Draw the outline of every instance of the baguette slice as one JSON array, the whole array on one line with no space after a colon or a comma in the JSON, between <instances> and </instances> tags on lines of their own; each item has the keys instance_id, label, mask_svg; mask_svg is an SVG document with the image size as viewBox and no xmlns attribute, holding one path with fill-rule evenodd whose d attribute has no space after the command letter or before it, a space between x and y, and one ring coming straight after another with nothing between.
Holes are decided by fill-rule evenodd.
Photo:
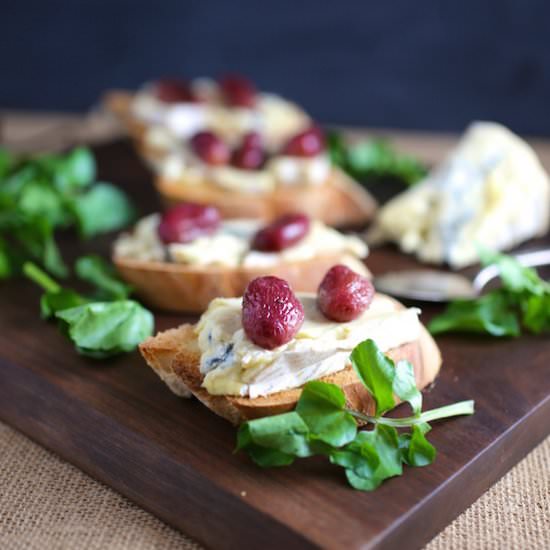
<instances>
[{"instance_id":1,"label":"baguette slice","mask_svg":"<svg viewBox=\"0 0 550 550\"><path fill-rule=\"evenodd\" d=\"M168 385L173 392L179 395L193 395L215 413L235 424L248 420L290 411L294 408L301 393L300 387L257 398L211 395L201 386L203 377L199 370L200 354L193 325L186 324L177 328L159 334L148 339L140 345L140 350L147 363ZM395 361L407 360L413 364L416 382L419 389L423 389L433 382L439 371L441 364L441 356L435 341L422 325L420 338L415 342L405 344L388 351L386 355ZM372 397L357 377L352 367L348 366L344 370L319 379L339 385L345 393L347 405L366 414L374 414L375 406ZM404 306L394 301L396 310Z\"/></svg>"},{"instance_id":2,"label":"baguette slice","mask_svg":"<svg viewBox=\"0 0 550 550\"><path fill-rule=\"evenodd\" d=\"M273 191L262 193L240 192L223 188L211 182L187 182L185 178L170 179L160 176L155 177L155 187L166 205L187 201L217 206L224 218L256 218L268 222L282 215L299 212L320 220L329 225L341 227L363 225L373 217L377 204L373 197L361 186L338 168L334 167L329 180L323 186L290 186L280 187ZM151 146L145 138L147 126L132 115L131 106L133 97L131 93L123 91L111 91L105 95L103 103L125 126L141 156L154 167L163 159L164 152Z\"/></svg>"},{"instance_id":3,"label":"baguette slice","mask_svg":"<svg viewBox=\"0 0 550 550\"><path fill-rule=\"evenodd\" d=\"M258 267L195 266L165 262L149 262L122 258L114 256L112 260L122 278L133 286L142 300L152 306L164 310L187 313L202 313L215 297L233 297L243 295L247 285L254 278L267 274L276 276L286 280L295 291L304 292L315 292L326 272L334 265L341 263L349 265L356 271L362 270L366 275L371 276L361 261L347 254L328 254L301 261L281 262L272 266Z\"/></svg>"},{"instance_id":4,"label":"baguette slice","mask_svg":"<svg viewBox=\"0 0 550 550\"><path fill-rule=\"evenodd\" d=\"M213 205L217 207L224 218L255 218L268 222L283 215L293 213L303 213L314 219L318 219L331 226L346 227L363 225L371 219L377 207L376 202L368 192L338 168L333 167L329 181L319 186L280 186L272 191L260 193L242 192L226 189L208 182L198 184L188 183L183 179L169 179L159 176L155 179L156 188L163 199L168 205L184 201Z\"/></svg>"}]
</instances>

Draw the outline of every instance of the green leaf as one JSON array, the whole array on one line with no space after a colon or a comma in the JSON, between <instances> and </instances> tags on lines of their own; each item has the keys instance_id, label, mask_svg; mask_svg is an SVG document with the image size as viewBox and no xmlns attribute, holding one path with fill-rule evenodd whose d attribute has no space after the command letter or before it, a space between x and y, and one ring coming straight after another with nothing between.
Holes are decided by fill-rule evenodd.
<instances>
[{"instance_id":1,"label":"green leaf","mask_svg":"<svg viewBox=\"0 0 550 550\"><path fill-rule=\"evenodd\" d=\"M87 255L79 258L76 262L75 267L75 271L78 277L87 282L96 286L99 291L101 296L106 299L126 299L132 291L132 287L119 279L113 267L102 258L96 255Z\"/></svg>"},{"instance_id":2,"label":"green leaf","mask_svg":"<svg viewBox=\"0 0 550 550\"><path fill-rule=\"evenodd\" d=\"M89 302L88 300L76 292L70 289L60 289L59 291L53 292L45 292L42 296L40 302L41 316L46 319L54 316L56 312L79 306Z\"/></svg>"},{"instance_id":3,"label":"green leaf","mask_svg":"<svg viewBox=\"0 0 550 550\"><path fill-rule=\"evenodd\" d=\"M345 170L347 169L347 155L346 146L342 135L336 132L329 132L327 135L327 148L329 155L331 161L334 165L339 166Z\"/></svg>"},{"instance_id":4,"label":"green leaf","mask_svg":"<svg viewBox=\"0 0 550 550\"><path fill-rule=\"evenodd\" d=\"M331 454L331 461L346 467L346 475L349 482L356 489L369 491L377 488L385 479L402 474L402 454L396 429L388 426L378 425L371 431L362 431L358 433L354 441L344 447L343 451L336 451Z\"/></svg>"},{"instance_id":5,"label":"green leaf","mask_svg":"<svg viewBox=\"0 0 550 550\"><path fill-rule=\"evenodd\" d=\"M395 375L395 370L393 362L380 351L373 340L369 339L356 346L353 351L350 358L355 371L362 382L374 398L376 405L376 416L381 415L395 407L395 402L393 394L393 382Z\"/></svg>"},{"instance_id":6,"label":"green leaf","mask_svg":"<svg viewBox=\"0 0 550 550\"><path fill-rule=\"evenodd\" d=\"M25 255L42 263L46 269L58 277L66 277L69 272L62 258L54 238L54 230L49 220L42 216L35 216L31 219L26 219L20 224L13 227L11 233L13 238L17 241Z\"/></svg>"},{"instance_id":7,"label":"green leaf","mask_svg":"<svg viewBox=\"0 0 550 550\"><path fill-rule=\"evenodd\" d=\"M426 440L425 435L430 429L429 424L412 425L412 432L399 435L399 444L402 454L402 458L405 463L411 466L419 467L429 465L435 460L436 454L435 448Z\"/></svg>"},{"instance_id":8,"label":"green leaf","mask_svg":"<svg viewBox=\"0 0 550 550\"><path fill-rule=\"evenodd\" d=\"M87 186L94 182L96 175L96 165L94 157L89 149L80 147L73 149L67 156L54 158L52 163L50 163L53 173L54 180L57 188L64 193L82 188Z\"/></svg>"},{"instance_id":9,"label":"green leaf","mask_svg":"<svg viewBox=\"0 0 550 550\"><path fill-rule=\"evenodd\" d=\"M53 230L45 236L43 246L42 261L46 269L58 277L65 278L68 274L68 270L64 262L53 235Z\"/></svg>"},{"instance_id":10,"label":"green leaf","mask_svg":"<svg viewBox=\"0 0 550 550\"><path fill-rule=\"evenodd\" d=\"M348 481L350 485L354 488L358 490L365 491L372 491L379 487L383 481L383 478L371 477L365 477L357 475L354 470L346 469L345 473Z\"/></svg>"},{"instance_id":11,"label":"green leaf","mask_svg":"<svg viewBox=\"0 0 550 550\"><path fill-rule=\"evenodd\" d=\"M352 415L345 411L345 397L341 388L335 385L319 381L310 381L304 387L297 405L296 411L307 425L310 431L317 438L330 445L339 447L354 439L357 431L357 425Z\"/></svg>"},{"instance_id":12,"label":"green leaf","mask_svg":"<svg viewBox=\"0 0 550 550\"><path fill-rule=\"evenodd\" d=\"M11 153L5 148L0 148L0 179L6 177L15 163L15 160Z\"/></svg>"},{"instance_id":13,"label":"green leaf","mask_svg":"<svg viewBox=\"0 0 550 550\"><path fill-rule=\"evenodd\" d=\"M77 348L82 354L97 358L105 357L133 350L140 343L152 334L154 322L152 314L135 301L125 300L112 302L95 302L59 311L54 315L64 323L64 329Z\"/></svg>"},{"instance_id":14,"label":"green leaf","mask_svg":"<svg viewBox=\"0 0 550 550\"><path fill-rule=\"evenodd\" d=\"M496 252L478 246L481 261L485 266L494 265L499 269L500 275L504 288L514 293L519 293L524 291L539 295L544 294L544 287L548 284L540 278L535 270L529 267L522 266L514 257Z\"/></svg>"},{"instance_id":15,"label":"green leaf","mask_svg":"<svg viewBox=\"0 0 550 550\"><path fill-rule=\"evenodd\" d=\"M277 467L290 465L296 457L292 454L285 453L277 449L273 449L259 446L253 442L252 437L248 423L244 423L239 428L237 438L237 450L245 450L255 463L262 467Z\"/></svg>"},{"instance_id":16,"label":"green leaf","mask_svg":"<svg viewBox=\"0 0 550 550\"><path fill-rule=\"evenodd\" d=\"M332 162L346 171L353 177L363 181L376 180L384 178L397 178L409 186L420 180L427 172L426 167L416 159L410 156L401 154L395 151L388 142L378 139L363 140L348 146L340 134L333 132L327 136L327 148Z\"/></svg>"},{"instance_id":17,"label":"green leaf","mask_svg":"<svg viewBox=\"0 0 550 550\"><path fill-rule=\"evenodd\" d=\"M422 407L422 395L417 387L415 378L413 365L407 361L399 361L395 367L395 376L392 387L393 389L393 393L399 397L402 401L407 402L411 405L413 412L416 416L420 415Z\"/></svg>"},{"instance_id":18,"label":"green leaf","mask_svg":"<svg viewBox=\"0 0 550 550\"><path fill-rule=\"evenodd\" d=\"M98 234L123 228L133 220L135 211L128 198L119 188L107 183L98 183L82 194L72 200L72 207L80 233L85 238L89 238Z\"/></svg>"},{"instance_id":19,"label":"green leaf","mask_svg":"<svg viewBox=\"0 0 550 550\"><path fill-rule=\"evenodd\" d=\"M432 319L428 326L429 331L433 334L439 334L445 332L466 332L487 333L497 337L514 336L520 336L520 327L516 313L511 305L509 294L505 291L494 291L477 299L469 300L459 300L452 302L442 314Z\"/></svg>"},{"instance_id":20,"label":"green leaf","mask_svg":"<svg viewBox=\"0 0 550 550\"><path fill-rule=\"evenodd\" d=\"M373 478L380 464L380 460L376 450L371 441L363 439L362 432L359 432L354 440L341 449L335 449L330 452L329 459L333 464L337 464L347 469L352 470L359 476Z\"/></svg>"},{"instance_id":21,"label":"green leaf","mask_svg":"<svg viewBox=\"0 0 550 550\"><path fill-rule=\"evenodd\" d=\"M57 191L50 186L47 182L37 180L28 183L21 189L18 201L18 207L21 213L27 214L30 216L42 216L47 218L53 227L67 223L67 213L62 200Z\"/></svg>"},{"instance_id":22,"label":"green leaf","mask_svg":"<svg viewBox=\"0 0 550 550\"><path fill-rule=\"evenodd\" d=\"M258 446L271 449L275 449L287 454L303 457L310 456L312 453L308 440L309 430L306 424L296 411L286 413L254 420L246 422L241 429L245 431L249 439L241 439L238 443L237 450L242 448L240 444L251 442Z\"/></svg>"},{"instance_id":23,"label":"green leaf","mask_svg":"<svg viewBox=\"0 0 550 550\"><path fill-rule=\"evenodd\" d=\"M1 236L0 239L0 280L9 278L13 274L14 270L13 260L11 254L8 244Z\"/></svg>"},{"instance_id":24,"label":"green leaf","mask_svg":"<svg viewBox=\"0 0 550 550\"><path fill-rule=\"evenodd\" d=\"M48 318L53 316L57 311L78 306L88 302L87 299L72 290L63 288L44 271L31 262L26 262L23 266L23 274L44 290L40 303L41 307L41 314L43 318Z\"/></svg>"},{"instance_id":25,"label":"green leaf","mask_svg":"<svg viewBox=\"0 0 550 550\"><path fill-rule=\"evenodd\" d=\"M18 197L22 190L26 185L35 181L41 177L41 174L36 165L30 161L21 166L7 177L2 183L2 192L14 198Z\"/></svg>"},{"instance_id":26,"label":"green leaf","mask_svg":"<svg viewBox=\"0 0 550 550\"><path fill-rule=\"evenodd\" d=\"M377 424L374 430L370 431L362 431L362 440L371 444L378 456L379 460L379 465L375 472L375 476L384 479L402 474L402 467L401 452L399 448L399 442L397 430L394 427Z\"/></svg>"},{"instance_id":27,"label":"green leaf","mask_svg":"<svg viewBox=\"0 0 550 550\"><path fill-rule=\"evenodd\" d=\"M407 458L407 463L412 466L421 467L431 464L435 460L436 454L436 450L430 442L425 438L425 434L430 428L426 429L421 425L414 425L412 428L412 436L410 442Z\"/></svg>"},{"instance_id":28,"label":"green leaf","mask_svg":"<svg viewBox=\"0 0 550 550\"><path fill-rule=\"evenodd\" d=\"M525 327L532 332L538 334L546 331L550 331L550 292L547 292L542 295L533 295L527 298L527 299L523 306L523 313L522 322Z\"/></svg>"}]
</instances>

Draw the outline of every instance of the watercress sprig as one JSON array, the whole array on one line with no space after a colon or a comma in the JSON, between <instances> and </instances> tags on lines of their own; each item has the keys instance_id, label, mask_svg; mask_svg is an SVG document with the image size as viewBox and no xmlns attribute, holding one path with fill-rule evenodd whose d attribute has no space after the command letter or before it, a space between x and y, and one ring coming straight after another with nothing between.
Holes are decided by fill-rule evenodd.
<instances>
[{"instance_id":1,"label":"watercress sprig","mask_svg":"<svg viewBox=\"0 0 550 550\"><path fill-rule=\"evenodd\" d=\"M470 332L485 333L498 337L518 337L523 329L536 334L550 330L550 284L539 277L534 269L522 266L517 260L510 256L486 250L479 249L482 265L497 265L503 286L474 299L452 301L443 313L433 318L428 327L432 334L439 334L445 332Z\"/></svg>"},{"instance_id":2,"label":"watercress sprig","mask_svg":"<svg viewBox=\"0 0 550 550\"><path fill-rule=\"evenodd\" d=\"M106 273L106 268L99 257L88 258L84 262L80 259L80 271L89 282L96 282L102 291L109 290L113 296L125 289L125 294L118 294L122 297L113 301L100 301L83 295L71 289L62 287L46 273L34 264L27 262L23 268L24 274L44 290L40 304L43 318L53 318L58 321L61 331L68 336L79 353L94 358L103 358L131 351L146 338L152 335L154 327L154 319L152 313L133 300L126 299L128 290L122 282L115 279L113 273Z\"/></svg>"},{"instance_id":3,"label":"watercress sprig","mask_svg":"<svg viewBox=\"0 0 550 550\"><path fill-rule=\"evenodd\" d=\"M0 279L18 275L25 261L39 262L51 273L58 277L68 276L68 270L56 244L55 233L57 229L76 227L81 237L88 238L101 233L122 228L134 218L134 209L126 195L118 188L108 183L96 182L96 163L92 154L87 148L77 148L64 155L41 155L30 158L18 157L0 148Z\"/></svg>"},{"instance_id":4,"label":"watercress sprig","mask_svg":"<svg viewBox=\"0 0 550 550\"><path fill-rule=\"evenodd\" d=\"M305 385L294 411L242 423L238 431L236 450L245 450L255 463L263 467L287 466L297 458L324 454L332 463L343 467L349 484L356 489L370 491L376 489L385 479L402 474L404 464L411 466L426 466L434 461L437 452L425 436L430 429L429 421L463 415L471 415L474 411L474 401L464 401L422 413L422 395L416 386L412 364L400 360L397 365L380 351L372 340L365 340L353 350L350 359L357 376L375 401L375 415L368 415L347 406L344 392L339 386L321 381L311 381ZM409 403L414 415L406 418L388 418L382 415L396 406L396 398ZM375 426L369 430L359 430L358 420L361 424ZM406 432L398 432L404 428L411 428Z\"/></svg>"},{"instance_id":5,"label":"watercress sprig","mask_svg":"<svg viewBox=\"0 0 550 550\"><path fill-rule=\"evenodd\" d=\"M330 132L327 137L327 145L329 154L333 163L361 182L371 184L383 179L396 179L407 185L412 185L424 177L427 172L426 166L414 157L397 152L387 141L380 139L363 140L353 144L347 144L342 135L336 132Z\"/></svg>"}]
</instances>

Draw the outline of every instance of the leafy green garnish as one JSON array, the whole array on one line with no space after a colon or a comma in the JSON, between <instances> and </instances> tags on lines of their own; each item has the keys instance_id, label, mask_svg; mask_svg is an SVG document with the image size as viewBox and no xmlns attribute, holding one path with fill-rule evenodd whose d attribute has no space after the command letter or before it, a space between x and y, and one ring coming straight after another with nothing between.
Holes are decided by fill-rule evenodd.
<instances>
[{"instance_id":1,"label":"leafy green garnish","mask_svg":"<svg viewBox=\"0 0 550 550\"><path fill-rule=\"evenodd\" d=\"M43 155L30 158L18 158L0 148L0 278L6 278L19 274L25 261L31 260L39 263L57 277L64 277L69 273L55 241L56 229L77 226L82 237L89 237L104 232L121 228L131 221L134 211L125 195L114 186L104 183L95 184L96 168L94 157L88 149L77 148L64 155Z\"/></svg>"},{"instance_id":2,"label":"leafy green garnish","mask_svg":"<svg viewBox=\"0 0 550 550\"><path fill-rule=\"evenodd\" d=\"M116 187L107 183L98 183L71 201L71 205L81 237L89 238L101 233L112 231L128 225L136 215L134 209L130 204L124 193Z\"/></svg>"},{"instance_id":3,"label":"leafy green garnish","mask_svg":"<svg viewBox=\"0 0 550 550\"><path fill-rule=\"evenodd\" d=\"M426 466L434 461L437 452L424 435L430 430L429 421L460 415L468 415L474 412L474 401L465 401L421 413L422 397L414 381L413 366L404 360L396 365L380 351L372 340L365 340L354 349L350 358L358 377L376 402L376 410L373 417L347 407L345 395L339 386L320 381L311 381L304 386L295 411L245 422L238 429L236 450L245 450L255 463L263 467L285 466L291 464L296 458L317 455L327 456L332 463L344 467L349 485L360 490L375 490L385 479L403 474L403 464L411 466ZM415 416L404 418L388 418L381 415L396 405L395 396L410 403ZM358 431L357 421L375 426L372 430ZM400 428L410 428L410 432L400 433Z\"/></svg>"},{"instance_id":4,"label":"leafy green garnish","mask_svg":"<svg viewBox=\"0 0 550 550\"><path fill-rule=\"evenodd\" d=\"M63 288L46 273L40 269L34 264L28 262L23 265L23 271L26 276L42 288L44 291L40 301L41 314L43 318L47 319L55 316L56 312L62 310L82 305L89 301L83 296L71 289Z\"/></svg>"},{"instance_id":5,"label":"leafy green garnish","mask_svg":"<svg viewBox=\"0 0 550 550\"><path fill-rule=\"evenodd\" d=\"M401 361L395 366L392 360L381 352L372 340L366 340L354 348L350 358L357 375L373 396L376 404L376 414L381 415L395 407L394 394L402 400L409 402L415 415L420 414L422 406L422 395L416 386L413 367L408 361Z\"/></svg>"},{"instance_id":6,"label":"leafy green garnish","mask_svg":"<svg viewBox=\"0 0 550 550\"><path fill-rule=\"evenodd\" d=\"M63 330L71 339L81 354L96 358L102 358L131 351L140 343L152 334L154 324L153 315L134 300L118 300L113 302L93 302L67 309L58 310L54 315L61 320Z\"/></svg>"},{"instance_id":7,"label":"leafy green garnish","mask_svg":"<svg viewBox=\"0 0 550 550\"><path fill-rule=\"evenodd\" d=\"M75 271L78 277L87 282L97 287L99 297L105 299L124 299L128 297L133 290L131 286L120 280L112 266L99 256L95 255L87 255L79 258L75 264Z\"/></svg>"},{"instance_id":8,"label":"leafy green garnish","mask_svg":"<svg viewBox=\"0 0 550 550\"><path fill-rule=\"evenodd\" d=\"M357 431L357 425L352 415L345 411L345 398L340 388L335 385L312 380L304 388L296 408L296 412L303 420L309 429L316 434L318 439L330 445L339 447L353 440Z\"/></svg>"},{"instance_id":9,"label":"leafy green garnish","mask_svg":"<svg viewBox=\"0 0 550 550\"><path fill-rule=\"evenodd\" d=\"M333 132L328 134L327 141L329 154L333 163L340 167L354 178L366 183L386 178L398 179L407 185L412 185L426 175L427 169L423 164L412 156L401 154L394 150L387 141L380 139L363 140L354 144L348 145L340 133Z\"/></svg>"},{"instance_id":10,"label":"leafy green garnish","mask_svg":"<svg viewBox=\"0 0 550 550\"><path fill-rule=\"evenodd\" d=\"M479 251L483 265L496 265L499 270L503 287L489 292L476 299L458 300L451 302L443 313L433 319L428 326L433 335L446 332L470 332L485 333L498 337L515 337L520 335L522 327L529 332L538 333L550 330L550 284L540 278L534 269L522 266L514 257L484 250Z\"/></svg>"},{"instance_id":11,"label":"leafy green garnish","mask_svg":"<svg viewBox=\"0 0 550 550\"><path fill-rule=\"evenodd\" d=\"M46 273L34 264L27 262L23 268L24 274L44 290L40 303L42 317L59 319L61 331L71 339L79 353L95 358L102 358L133 350L140 343L152 334L154 326L153 314L134 301L125 299L126 295L112 301L97 301L78 293L71 289L62 287ZM116 288L119 292L123 283L113 278L107 279L98 257L85 257L80 259L80 270L92 274L87 281L97 284L98 288L111 291ZM99 276L97 270L102 270Z\"/></svg>"}]
</instances>

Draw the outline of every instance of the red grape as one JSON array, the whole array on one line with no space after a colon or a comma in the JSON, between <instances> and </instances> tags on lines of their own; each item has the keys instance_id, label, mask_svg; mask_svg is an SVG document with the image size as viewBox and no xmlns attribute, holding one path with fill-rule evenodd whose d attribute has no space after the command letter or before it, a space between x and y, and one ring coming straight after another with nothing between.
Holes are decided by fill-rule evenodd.
<instances>
[{"instance_id":1,"label":"red grape","mask_svg":"<svg viewBox=\"0 0 550 550\"><path fill-rule=\"evenodd\" d=\"M245 333L252 342L265 349L273 349L287 343L292 340L304 322L304 311L302 305L285 280L272 276L266 276L254 279L248 284L243 297L242 322Z\"/></svg>"},{"instance_id":2,"label":"red grape","mask_svg":"<svg viewBox=\"0 0 550 550\"><path fill-rule=\"evenodd\" d=\"M323 314L329 319L339 322L344 322L354 320L369 307L374 297L375 290L371 282L367 279L343 265L335 265L327 272L318 289L318 305Z\"/></svg>"},{"instance_id":3,"label":"red grape","mask_svg":"<svg viewBox=\"0 0 550 550\"><path fill-rule=\"evenodd\" d=\"M162 216L158 228L158 234L160 238L165 244L174 243L188 243L202 236L210 235L216 231L220 224L220 215L218 210L214 207L191 203L182 203L167 210Z\"/></svg>"},{"instance_id":4,"label":"red grape","mask_svg":"<svg viewBox=\"0 0 550 550\"><path fill-rule=\"evenodd\" d=\"M265 252L275 252L280 251L293 245L300 241L308 233L310 226L310 220L305 214L290 214L281 217L257 232L253 239L251 247L253 249Z\"/></svg>"}]
</instances>

